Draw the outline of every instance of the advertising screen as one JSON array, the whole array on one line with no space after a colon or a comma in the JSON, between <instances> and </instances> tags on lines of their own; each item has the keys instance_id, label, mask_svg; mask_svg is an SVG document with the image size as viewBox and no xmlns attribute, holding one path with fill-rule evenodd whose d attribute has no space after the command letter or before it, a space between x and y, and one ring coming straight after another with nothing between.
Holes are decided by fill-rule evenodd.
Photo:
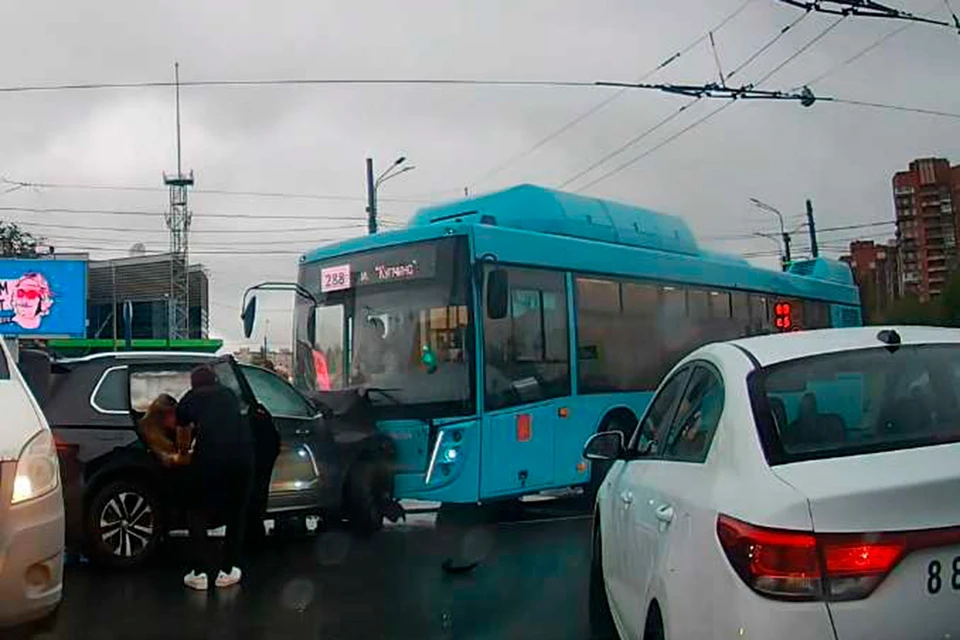
<instances>
[{"instance_id":1,"label":"advertising screen","mask_svg":"<svg viewBox=\"0 0 960 640\"><path fill-rule=\"evenodd\" d=\"M70 260L23 259L0 259L0 335L84 337L86 332L87 265L86 261Z\"/></svg>"}]
</instances>

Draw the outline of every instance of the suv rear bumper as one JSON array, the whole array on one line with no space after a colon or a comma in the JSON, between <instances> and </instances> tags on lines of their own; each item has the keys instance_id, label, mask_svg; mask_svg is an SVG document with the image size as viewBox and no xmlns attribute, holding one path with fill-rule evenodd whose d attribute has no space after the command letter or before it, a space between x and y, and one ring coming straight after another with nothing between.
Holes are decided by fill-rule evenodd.
<instances>
[{"instance_id":1,"label":"suv rear bumper","mask_svg":"<svg viewBox=\"0 0 960 640\"><path fill-rule=\"evenodd\" d=\"M61 600L62 590L64 542L64 515L63 498L60 488L46 496L15 506L10 504L15 468L15 462L0 463L0 627L17 624L41 618L55 609Z\"/></svg>"}]
</instances>

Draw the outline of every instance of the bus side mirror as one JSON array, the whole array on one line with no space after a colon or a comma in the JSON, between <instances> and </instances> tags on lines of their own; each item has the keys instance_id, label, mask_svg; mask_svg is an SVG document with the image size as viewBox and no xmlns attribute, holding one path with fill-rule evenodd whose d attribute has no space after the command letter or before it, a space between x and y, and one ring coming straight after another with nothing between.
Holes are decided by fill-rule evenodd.
<instances>
[{"instance_id":1,"label":"bus side mirror","mask_svg":"<svg viewBox=\"0 0 960 640\"><path fill-rule=\"evenodd\" d=\"M257 300L256 296L252 296L243 310L241 316L243 327L245 337L249 339L252 335L256 314Z\"/></svg>"},{"instance_id":2,"label":"bus side mirror","mask_svg":"<svg viewBox=\"0 0 960 640\"><path fill-rule=\"evenodd\" d=\"M316 334L316 313L317 309L315 306L310 312L307 321L307 339L311 345L315 345L317 343Z\"/></svg>"},{"instance_id":3,"label":"bus side mirror","mask_svg":"<svg viewBox=\"0 0 960 640\"><path fill-rule=\"evenodd\" d=\"M488 273L487 280L486 298L487 314L488 318L495 320L503 319L507 316L508 308L508 294L509 290L508 273L505 269L493 269Z\"/></svg>"}]
</instances>

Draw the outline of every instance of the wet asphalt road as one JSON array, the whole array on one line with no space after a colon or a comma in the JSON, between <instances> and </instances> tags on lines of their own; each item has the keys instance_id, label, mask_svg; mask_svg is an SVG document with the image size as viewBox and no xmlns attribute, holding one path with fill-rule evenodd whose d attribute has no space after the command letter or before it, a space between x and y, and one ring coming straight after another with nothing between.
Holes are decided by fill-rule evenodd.
<instances>
[{"instance_id":1,"label":"wet asphalt road","mask_svg":"<svg viewBox=\"0 0 960 640\"><path fill-rule=\"evenodd\" d=\"M365 638L535 638L539 640L595 638L587 618L590 522L583 506L557 502L528 506L502 517L473 543L485 557L477 569L465 575L449 576L440 569L445 553L432 516L413 516L406 525L391 527L367 540L356 540L341 532L329 532L289 541L277 541L250 561L240 587L199 593L181 587L183 540L169 542L156 564L134 573L105 573L85 564L70 565L66 576L64 600L55 618L42 630L21 630L17 635L28 638L102 640L168 638L312 638L325 640Z\"/></svg>"}]
</instances>

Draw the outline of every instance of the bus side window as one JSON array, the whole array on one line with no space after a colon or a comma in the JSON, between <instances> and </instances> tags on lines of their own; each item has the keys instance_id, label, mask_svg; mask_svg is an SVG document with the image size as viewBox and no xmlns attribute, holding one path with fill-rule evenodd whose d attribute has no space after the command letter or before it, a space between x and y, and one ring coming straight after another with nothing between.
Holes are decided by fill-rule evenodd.
<instances>
[{"instance_id":1,"label":"bus side window","mask_svg":"<svg viewBox=\"0 0 960 640\"><path fill-rule=\"evenodd\" d=\"M659 291L654 284L623 282L578 275L576 282L577 349L579 379L578 393L600 393L651 389L658 385L663 373L660 358L658 327Z\"/></svg>"},{"instance_id":2,"label":"bus side window","mask_svg":"<svg viewBox=\"0 0 960 640\"><path fill-rule=\"evenodd\" d=\"M750 330L749 335L761 335L773 332L773 308L767 296L751 293L749 296L750 318Z\"/></svg>"},{"instance_id":3,"label":"bus side window","mask_svg":"<svg viewBox=\"0 0 960 640\"><path fill-rule=\"evenodd\" d=\"M567 395L570 391L566 292L565 279L562 273L530 269L510 268L507 312L504 318L491 318L489 313L484 313L484 329L486 372L486 405L488 409L495 409Z\"/></svg>"},{"instance_id":4,"label":"bus side window","mask_svg":"<svg viewBox=\"0 0 960 640\"><path fill-rule=\"evenodd\" d=\"M828 328L831 326L830 317L830 310L827 303L808 300L804 302L804 329L817 329Z\"/></svg>"}]
</instances>

